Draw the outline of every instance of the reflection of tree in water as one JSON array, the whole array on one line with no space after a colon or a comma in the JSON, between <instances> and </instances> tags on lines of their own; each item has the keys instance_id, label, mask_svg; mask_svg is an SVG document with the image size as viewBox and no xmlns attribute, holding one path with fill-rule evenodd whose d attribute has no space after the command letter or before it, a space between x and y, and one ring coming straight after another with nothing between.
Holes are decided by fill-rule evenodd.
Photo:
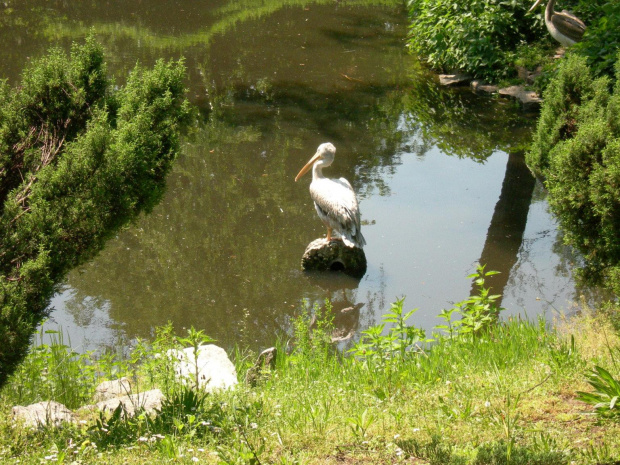
<instances>
[{"instance_id":1,"label":"reflection of tree in water","mask_svg":"<svg viewBox=\"0 0 620 465\"><path fill-rule=\"evenodd\" d=\"M65 302L67 313L71 315L77 325L84 327L91 325L96 317L97 312L108 307L108 303L100 297L96 297L85 295L82 291L63 286L65 287L61 291L70 295L70 297Z\"/></svg>"},{"instance_id":2,"label":"reflection of tree in water","mask_svg":"<svg viewBox=\"0 0 620 465\"><path fill-rule=\"evenodd\" d=\"M556 229L556 237L552 249L558 258L558 263L555 268L557 275L566 276L572 276L574 280L574 293L572 299L575 302L581 302L582 297L589 306L596 306L607 301L615 300L615 296L610 290L600 287L594 282L587 280L587 274L582 271L587 267L587 263L578 251L565 243L564 236L564 232L560 229Z\"/></svg>"},{"instance_id":3,"label":"reflection of tree in water","mask_svg":"<svg viewBox=\"0 0 620 465\"><path fill-rule=\"evenodd\" d=\"M474 95L469 89L446 89L438 86L434 78L420 79L418 74L417 79L412 80L413 84L407 95L408 120L419 127L420 136L425 143L437 146L446 154L483 161L496 151L514 152L527 143L535 122L535 118L522 114L513 103Z\"/></svg>"}]
</instances>

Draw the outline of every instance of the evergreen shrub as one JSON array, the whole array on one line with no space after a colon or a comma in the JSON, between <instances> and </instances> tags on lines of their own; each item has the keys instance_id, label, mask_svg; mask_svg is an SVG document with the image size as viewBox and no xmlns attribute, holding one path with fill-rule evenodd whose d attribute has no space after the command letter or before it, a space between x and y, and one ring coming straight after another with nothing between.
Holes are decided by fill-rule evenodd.
<instances>
[{"instance_id":1,"label":"evergreen shrub","mask_svg":"<svg viewBox=\"0 0 620 465\"><path fill-rule=\"evenodd\" d=\"M594 79L585 58L571 54L560 67L557 76L553 79L544 95L544 103L532 147L527 156L528 165L544 179L549 192L549 205L558 216L565 233L565 240L584 254L587 264L583 271L589 272L589 277L604 282L616 292L620 293L620 122L620 64L616 64L616 79L612 90L612 80L605 76Z\"/></svg>"},{"instance_id":2,"label":"evergreen shrub","mask_svg":"<svg viewBox=\"0 0 620 465\"><path fill-rule=\"evenodd\" d=\"M180 133L189 125L192 113L184 88L185 69L182 62L157 62L151 71L137 65L123 88L113 91L113 83L107 78L102 48L90 37L83 45L73 45L70 57L56 48L23 71L22 84L12 89L5 82L0 87L0 335L0 387L26 353L31 338L58 283L71 268L93 257L118 230L141 212L150 210L161 197L165 186L165 178L178 151Z\"/></svg>"}]
</instances>

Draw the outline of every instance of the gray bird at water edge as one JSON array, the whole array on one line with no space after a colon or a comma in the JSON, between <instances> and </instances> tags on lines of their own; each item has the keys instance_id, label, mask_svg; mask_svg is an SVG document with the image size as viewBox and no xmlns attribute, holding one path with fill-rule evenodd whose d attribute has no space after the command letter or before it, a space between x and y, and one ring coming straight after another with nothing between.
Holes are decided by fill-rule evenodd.
<instances>
[{"instance_id":1,"label":"gray bird at water edge","mask_svg":"<svg viewBox=\"0 0 620 465\"><path fill-rule=\"evenodd\" d=\"M585 32L586 28L585 24L577 17L573 14L565 10L561 12L555 12L554 7L557 0L549 0L545 10L545 23L548 30L554 39L566 47L570 46L581 40ZM543 0L537 0L527 13L532 11L541 4Z\"/></svg>"},{"instance_id":2,"label":"gray bird at water edge","mask_svg":"<svg viewBox=\"0 0 620 465\"><path fill-rule=\"evenodd\" d=\"M323 143L318 148L315 154L300 171L295 178L295 182L312 168L312 181L310 185L310 194L319 217L327 229L327 241L334 239L341 239L346 246L363 248L366 242L361 232L359 207L355 193L351 185L345 178L333 179L324 177L322 169L331 165L334 161L336 149L332 143ZM332 238L332 231L337 232L340 237Z\"/></svg>"}]
</instances>

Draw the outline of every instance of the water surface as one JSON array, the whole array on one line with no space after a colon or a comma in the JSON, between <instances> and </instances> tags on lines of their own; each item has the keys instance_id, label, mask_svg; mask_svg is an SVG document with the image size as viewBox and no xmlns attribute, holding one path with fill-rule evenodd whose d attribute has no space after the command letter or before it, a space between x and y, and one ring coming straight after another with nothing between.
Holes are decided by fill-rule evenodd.
<instances>
[{"instance_id":1,"label":"water surface","mask_svg":"<svg viewBox=\"0 0 620 465\"><path fill-rule=\"evenodd\" d=\"M168 182L167 195L155 210L118 235L97 258L72 272L52 301L51 326L62 326L78 349L96 348L152 335L154 327L172 321L177 330L194 325L227 346L236 343L257 349L273 343L277 334L288 331L290 318L298 313L304 300L312 304L330 299L339 315L338 323L343 333L356 333L375 323L397 297L406 296L406 308L420 307L413 323L429 329L439 322L435 315L471 294L472 282L466 278L480 261L502 274L493 281L494 291L502 293L506 314L535 316L569 309L582 292L595 301L598 293L576 287L573 277L574 256L562 244L556 221L548 211L544 191L523 164L523 151L535 121L509 102L474 96L471 92L440 89L433 76L405 51L406 11L396 2L209 1L137 1L80 2L32 0L6 3L0 35L5 46L0 52L4 75L14 83L28 60L41 56L51 44L66 48L92 31L105 47L110 71L121 82L137 61L149 65L159 58L186 58L190 99L200 108L201 124L186 142ZM306 274L299 269L305 245L326 233L315 213L308 194L309 175L295 184L294 176L322 141L337 145L336 162L325 174L350 179L360 197L368 270L360 281L338 274Z\"/></svg>"}]
</instances>

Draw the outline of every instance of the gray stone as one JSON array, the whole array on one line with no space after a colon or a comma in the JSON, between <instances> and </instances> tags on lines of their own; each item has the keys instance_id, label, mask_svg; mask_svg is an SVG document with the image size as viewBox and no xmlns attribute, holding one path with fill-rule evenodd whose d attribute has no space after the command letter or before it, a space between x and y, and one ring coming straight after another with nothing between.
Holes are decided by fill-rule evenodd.
<instances>
[{"instance_id":1,"label":"gray stone","mask_svg":"<svg viewBox=\"0 0 620 465\"><path fill-rule=\"evenodd\" d=\"M440 84L444 86L461 86L469 84L472 79L472 77L468 75L459 73L453 74L440 74L439 77Z\"/></svg>"},{"instance_id":2,"label":"gray stone","mask_svg":"<svg viewBox=\"0 0 620 465\"><path fill-rule=\"evenodd\" d=\"M542 66L538 66L537 68L532 71L527 69L524 67L517 66L517 71L518 77L525 82L530 85L534 83L535 79L541 74L542 70Z\"/></svg>"},{"instance_id":3,"label":"gray stone","mask_svg":"<svg viewBox=\"0 0 620 465\"><path fill-rule=\"evenodd\" d=\"M73 420L73 413L64 405L54 401L44 401L24 407L18 406L13 407L12 412L14 420L19 421L23 421L24 425L29 426L36 427L40 425L51 425L58 426L62 421L69 422Z\"/></svg>"},{"instance_id":4,"label":"gray stone","mask_svg":"<svg viewBox=\"0 0 620 465\"><path fill-rule=\"evenodd\" d=\"M521 103L525 111L533 111L538 110L543 100L533 91L524 90L523 86L511 86L499 90L499 94L501 97L514 99Z\"/></svg>"},{"instance_id":5,"label":"gray stone","mask_svg":"<svg viewBox=\"0 0 620 465\"><path fill-rule=\"evenodd\" d=\"M480 80L474 80L470 82L470 86L475 93L482 94L493 94L497 93L499 89L498 86L493 85L489 84L484 81Z\"/></svg>"},{"instance_id":6,"label":"gray stone","mask_svg":"<svg viewBox=\"0 0 620 465\"><path fill-rule=\"evenodd\" d=\"M122 378L103 382L98 385L95 391L95 402L102 402L117 397L131 394L131 383L129 379L125 377Z\"/></svg>"},{"instance_id":7,"label":"gray stone","mask_svg":"<svg viewBox=\"0 0 620 465\"><path fill-rule=\"evenodd\" d=\"M178 350L172 349L167 352L168 356L176 359L175 371L178 378L182 379L192 385L196 385L196 379L198 379L198 387L208 392L221 389L229 389L238 384L236 370L234 366L228 357L225 350L213 344L198 346L198 354L197 361L194 352L194 348L190 347L183 350Z\"/></svg>"},{"instance_id":8,"label":"gray stone","mask_svg":"<svg viewBox=\"0 0 620 465\"><path fill-rule=\"evenodd\" d=\"M128 417L134 416L138 410L143 409L146 413L151 414L161 408L162 401L164 398L162 391L158 389L152 389L154 390L145 391L140 393L113 398L105 401L99 402L95 405L96 408L104 412L112 412L120 405L122 405Z\"/></svg>"},{"instance_id":9,"label":"gray stone","mask_svg":"<svg viewBox=\"0 0 620 465\"><path fill-rule=\"evenodd\" d=\"M315 240L308 245L302 257L302 269L309 271L322 271L339 270L351 276L361 278L366 271L367 263L363 249L358 247L347 247L341 240L333 240L328 242L326 238L321 238Z\"/></svg>"},{"instance_id":10,"label":"gray stone","mask_svg":"<svg viewBox=\"0 0 620 465\"><path fill-rule=\"evenodd\" d=\"M249 369L246 374L246 383L254 387L260 380L269 376L271 371L275 369L277 356L277 350L274 346L265 350L259 354L258 358L254 366Z\"/></svg>"}]
</instances>

